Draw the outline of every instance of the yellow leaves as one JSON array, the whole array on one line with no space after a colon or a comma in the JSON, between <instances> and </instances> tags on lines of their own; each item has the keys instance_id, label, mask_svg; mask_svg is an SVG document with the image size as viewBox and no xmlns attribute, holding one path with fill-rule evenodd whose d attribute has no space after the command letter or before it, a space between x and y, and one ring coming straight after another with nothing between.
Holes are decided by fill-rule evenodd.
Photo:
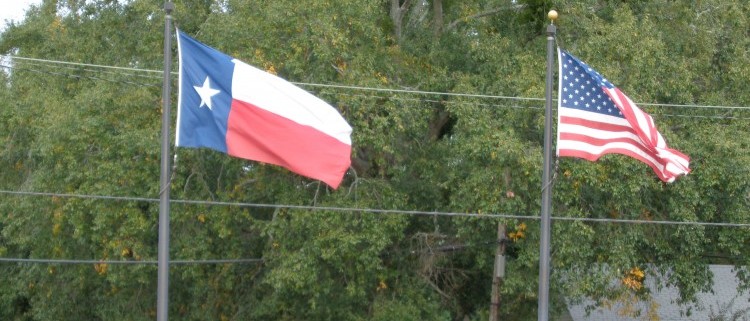
<instances>
[{"instance_id":1,"label":"yellow leaves","mask_svg":"<svg viewBox=\"0 0 750 321\"><path fill-rule=\"evenodd\" d=\"M58 236L61 230L61 224L59 223L55 223L53 226L52 232L53 236Z\"/></svg>"},{"instance_id":2,"label":"yellow leaves","mask_svg":"<svg viewBox=\"0 0 750 321\"><path fill-rule=\"evenodd\" d=\"M516 242L520 239L522 239L525 237L525 233L522 231L515 231L517 232L512 232L508 233L508 237L514 242Z\"/></svg>"},{"instance_id":3,"label":"yellow leaves","mask_svg":"<svg viewBox=\"0 0 750 321\"><path fill-rule=\"evenodd\" d=\"M65 29L62 23L61 18L62 17L58 16L49 24L48 31L51 33L59 32L63 32L66 30Z\"/></svg>"},{"instance_id":4,"label":"yellow leaves","mask_svg":"<svg viewBox=\"0 0 750 321\"><path fill-rule=\"evenodd\" d=\"M254 54L258 61L260 61L264 67L265 71L271 74L276 75L277 75L277 70L275 66L272 62L267 61L262 50L260 49L256 49L254 53Z\"/></svg>"},{"instance_id":5,"label":"yellow leaves","mask_svg":"<svg viewBox=\"0 0 750 321\"><path fill-rule=\"evenodd\" d=\"M206 219L206 215L202 213L197 216L197 220L201 223L205 223Z\"/></svg>"},{"instance_id":6,"label":"yellow leaves","mask_svg":"<svg viewBox=\"0 0 750 321\"><path fill-rule=\"evenodd\" d=\"M645 272L638 268L639 267L635 267L628 271L625 275L622 280L623 285L632 290L636 291L640 290L643 286L643 281L645 277Z\"/></svg>"},{"instance_id":7,"label":"yellow leaves","mask_svg":"<svg viewBox=\"0 0 750 321\"><path fill-rule=\"evenodd\" d=\"M377 288L376 286L376 291L382 291L387 289L388 287L384 280L380 280L378 283Z\"/></svg>"},{"instance_id":8,"label":"yellow leaves","mask_svg":"<svg viewBox=\"0 0 750 321\"><path fill-rule=\"evenodd\" d=\"M388 84L388 80L386 76L379 72L376 72L375 77L383 84Z\"/></svg>"},{"instance_id":9,"label":"yellow leaves","mask_svg":"<svg viewBox=\"0 0 750 321\"><path fill-rule=\"evenodd\" d=\"M58 208L53 212L53 218L56 220L60 220L62 218L63 214L62 209Z\"/></svg>"},{"instance_id":10,"label":"yellow leaves","mask_svg":"<svg viewBox=\"0 0 750 321\"><path fill-rule=\"evenodd\" d=\"M336 66L339 71L343 73L347 69L347 65L346 61L339 57L336 62Z\"/></svg>"},{"instance_id":11,"label":"yellow leaves","mask_svg":"<svg viewBox=\"0 0 750 321\"><path fill-rule=\"evenodd\" d=\"M277 75L277 72L274 65L271 63L266 63L266 67L265 68L266 72L271 73L269 74Z\"/></svg>"},{"instance_id":12,"label":"yellow leaves","mask_svg":"<svg viewBox=\"0 0 750 321\"><path fill-rule=\"evenodd\" d=\"M644 208L642 210L640 218L646 220L653 220L654 218L654 214L650 211L648 209Z\"/></svg>"},{"instance_id":13,"label":"yellow leaves","mask_svg":"<svg viewBox=\"0 0 750 321\"><path fill-rule=\"evenodd\" d=\"M645 276L645 273L637 267L634 267L629 273L640 280L643 280Z\"/></svg>"},{"instance_id":14,"label":"yellow leaves","mask_svg":"<svg viewBox=\"0 0 750 321\"><path fill-rule=\"evenodd\" d=\"M96 263L98 264L94 264L94 268L98 275L104 275L107 273L108 269L108 264L104 263Z\"/></svg>"},{"instance_id":15,"label":"yellow leaves","mask_svg":"<svg viewBox=\"0 0 750 321\"><path fill-rule=\"evenodd\" d=\"M53 236L58 236L62 230L62 228L63 212L61 208L58 208L53 211L53 223L52 232Z\"/></svg>"},{"instance_id":16,"label":"yellow leaves","mask_svg":"<svg viewBox=\"0 0 750 321\"><path fill-rule=\"evenodd\" d=\"M642 288L642 284L633 278L628 276L622 279L622 284L631 289L636 291L641 289Z\"/></svg>"},{"instance_id":17,"label":"yellow leaves","mask_svg":"<svg viewBox=\"0 0 750 321\"><path fill-rule=\"evenodd\" d=\"M527 225L526 224L522 222L516 226L516 230L507 234L508 237L511 241L516 242L521 239L525 238L525 230L527 229Z\"/></svg>"}]
</instances>

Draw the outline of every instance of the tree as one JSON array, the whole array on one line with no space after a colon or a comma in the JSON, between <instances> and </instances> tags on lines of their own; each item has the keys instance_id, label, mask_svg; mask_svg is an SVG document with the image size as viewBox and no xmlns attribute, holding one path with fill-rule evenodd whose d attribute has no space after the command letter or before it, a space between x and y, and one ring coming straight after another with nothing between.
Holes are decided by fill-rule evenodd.
<instances>
[{"instance_id":1,"label":"tree","mask_svg":"<svg viewBox=\"0 0 750 321\"><path fill-rule=\"evenodd\" d=\"M303 1L177 1L174 16L179 29L232 56L297 83L334 105L353 126L353 165L338 191L270 165L231 158L209 150L179 149L171 187L173 199L205 202L172 204L171 258L189 261L226 258L259 258L253 263L173 265L170 276L170 314L184 320L329 320L446 320L483 319L488 311L497 222L507 224L507 265L501 312L507 317L533 319L536 313L539 239L538 231L543 123L544 33L547 10L554 4L560 12L558 43L595 67L636 101L671 105L642 104L672 146L691 155L693 173L669 185L661 183L644 164L620 155L608 155L596 163L560 158L555 169L553 217L552 247L553 313L565 309L563 295L569 299L590 297L600 304L620 299L648 300L642 280L670 270L661 283L679 285L684 303L709 285L707 263L747 264L749 237L740 229L720 226L604 223L572 219L584 218L698 222L746 223L750 194L746 130L747 108L710 108L685 106L743 106L748 101L746 39L748 5L740 1L413 1ZM58 196L0 195L0 257L144 261L156 259L159 160L160 76L152 71L162 68L163 1L46 1L0 35L0 51L25 57L128 67L124 70L15 59L0 88L0 136L2 140L0 184L4 190L51 192ZM0 318L12 320L153 319L155 311L156 268L148 264L49 265L0 263ZM394 214L371 209L386 209L473 214L468 216ZM113 200L67 194L136 197ZM523 216L528 219L497 218L487 214ZM264 205L216 205L210 201Z\"/></svg>"}]
</instances>

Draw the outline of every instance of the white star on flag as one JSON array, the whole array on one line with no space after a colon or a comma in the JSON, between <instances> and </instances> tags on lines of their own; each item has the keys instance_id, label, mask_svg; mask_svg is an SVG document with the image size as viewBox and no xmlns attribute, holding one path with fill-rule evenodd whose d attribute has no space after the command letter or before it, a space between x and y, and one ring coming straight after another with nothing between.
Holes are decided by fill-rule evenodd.
<instances>
[{"instance_id":1,"label":"white star on flag","mask_svg":"<svg viewBox=\"0 0 750 321\"><path fill-rule=\"evenodd\" d=\"M197 86L193 86L194 88L201 98L201 103L199 107L207 106L212 111L212 102L211 97L221 92L220 90L214 89L210 87L210 81L207 76L202 87Z\"/></svg>"}]
</instances>

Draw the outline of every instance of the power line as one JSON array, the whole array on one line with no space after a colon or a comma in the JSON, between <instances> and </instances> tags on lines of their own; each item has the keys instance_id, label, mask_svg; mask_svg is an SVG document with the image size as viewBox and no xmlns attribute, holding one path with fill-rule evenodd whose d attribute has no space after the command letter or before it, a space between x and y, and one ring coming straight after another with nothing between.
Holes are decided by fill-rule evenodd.
<instances>
[{"instance_id":1,"label":"power line","mask_svg":"<svg viewBox=\"0 0 750 321\"><path fill-rule=\"evenodd\" d=\"M214 206L224 206L281 209L293 209L315 211L347 212L425 216L463 217L487 219L492 218L527 220L539 220L538 216L519 215L515 214L481 213L469 213L434 211L403 210L397 209L354 208L342 207L320 206L291 205L271 204L236 202L230 202L171 199L171 203ZM551 220L600 223L641 224L670 225L716 227L728 227L743 228L750 227L750 223L732 223L710 222L682 221L654 220L617 219L575 217L567 217L553 216ZM0 190L0 194L20 196L39 196L94 199L129 201L160 202L155 198L110 196L102 195L74 194L39 192L29 192Z\"/></svg>"},{"instance_id":2,"label":"power line","mask_svg":"<svg viewBox=\"0 0 750 321\"><path fill-rule=\"evenodd\" d=\"M650 220L628 219L616 219L594 218L563 217L557 217L553 216L551 220L564 221L574 221L598 223L613 223L636 224L672 225L693 226L716 227L731 227L744 228L742 227L750 228L750 223L732 223L710 222L673 221L659 220L660 221Z\"/></svg>"},{"instance_id":3,"label":"power line","mask_svg":"<svg viewBox=\"0 0 750 321\"><path fill-rule=\"evenodd\" d=\"M516 104L511 105L505 104L504 105L498 104L492 104L463 101L447 101L431 99L412 98L393 96L384 96L360 94L353 94L337 92L333 95L340 95L344 96L365 98L374 99L384 99L400 101L409 101L423 103L428 103L447 104L469 106L476 106L489 108L493 107L498 108L525 109L530 109L543 110L544 106L523 106Z\"/></svg>"},{"instance_id":4,"label":"power line","mask_svg":"<svg viewBox=\"0 0 750 321\"><path fill-rule=\"evenodd\" d=\"M126 72L119 70L100 70L83 67L70 66L64 65L60 66L51 64L43 64L31 62L21 61L14 61L12 65L20 64L18 65L40 66L52 68L57 68L70 70L77 71L82 71L100 73L104 73L114 75L123 75L144 78L153 79L157 79L161 80L161 77L148 74L141 73L137 73Z\"/></svg>"},{"instance_id":5,"label":"power line","mask_svg":"<svg viewBox=\"0 0 750 321\"><path fill-rule=\"evenodd\" d=\"M431 99L412 98L392 96L383 96L360 94L336 93L336 95L377 99L385 99L401 101L409 101L433 103L445 103L470 106L476 106L490 108L532 109L539 110L543 110L542 106L522 106L517 104L511 105L490 104L465 101L447 101ZM118 83L123 83L131 85L147 87L159 87L161 84L147 83L141 83L123 80L116 80L93 76L86 76L75 74L40 70L31 68L0 65L0 68L12 69L54 75L79 79L85 79L100 80ZM717 119L740 120L750 120L750 117L720 116L692 115L676 114L660 114L657 116L682 118L703 119ZM141 75L131 74L126 75L137 77L146 77ZM65 69L76 70L75 68L65 67L60 67ZM93 70L85 70L83 71L100 72ZM112 74L112 72L104 72Z\"/></svg>"},{"instance_id":6,"label":"power line","mask_svg":"<svg viewBox=\"0 0 750 321\"><path fill-rule=\"evenodd\" d=\"M56 197L73 198L94 199L107 200L130 201L157 202L160 200L155 198L133 197L107 196L99 195L70 194L59 193L37 192L24 192L18 191L0 190L0 194L4 194L20 196L43 196Z\"/></svg>"},{"instance_id":7,"label":"power line","mask_svg":"<svg viewBox=\"0 0 750 321\"><path fill-rule=\"evenodd\" d=\"M523 106L518 104L508 105L479 103L466 101L446 101L431 99L412 98L391 96L384 96L360 94L336 93L336 95L341 95L355 97L378 99L385 99L401 101L408 101L432 103L460 105L467 106L476 106L490 108L528 109L543 111L545 107L532 105L528 106ZM668 114L658 113L651 116L658 117L690 118L693 119L707 119L746 120L750 120L750 117L722 116L700 115Z\"/></svg>"},{"instance_id":8,"label":"power line","mask_svg":"<svg viewBox=\"0 0 750 321\"><path fill-rule=\"evenodd\" d=\"M657 116L664 117L686 118L699 119L712 119L717 120L715 119L734 120L750 120L750 117L746 117L724 116L715 116L695 115L673 114L660 114Z\"/></svg>"},{"instance_id":9,"label":"power line","mask_svg":"<svg viewBox=\"0 0 750 321\"><path fill-rule=\"evenodd\" d=\"M97 264L120 265L154 265L158 264L158 261L150 260L141 261L109 260L84 260L62 259L38 259L8 258L0 258L0 263L24 263L47 264L64 264L68 265L77 264ZM258 258L251 258L249 259L228 259L206 260L170 260L170 264L179 265L219 264L249 264L253 263L257 264L264 263L264 259Z\"/></svg>"},{"instance_id":10,"label":"power line","mask_svg":"<svg viewBox=\"0 0 750 321\"><path fill-rule=\"evenodd\" d=\"M86 76L78 75L67 73L63 73L51 71L47 71L22 67L13 67L4 65L0 65L0 68L12 69L16 70L34 72L44 74L60 76L78 79L86 79L99 80L117 83L121 83L138 86L147 87L157 87L162 86L159 84L151 84L139 83L123 80L117 80L104 78L93 76Z\"/></svg>"},{"instance_id":11,"label":"power line","mask_svg":"<svg viewBox=\"0 0 750 321\"><path fill-rule=\"evenodd\" d=\"M16 59L29 61L42 62L46 63L68 65L79 66L92 67L106 69L119 70L132 71L153 73L157 73L161 74L163 72L160 70L153 70L138 68L122 67L103 65L71 62L52 60L22 57L13 55L0 55L6 59Z\"/></svg>"},{"instance_id":12,"label":"power line","mask_svg":"<svg viewBox=\"0 0 750 321\"><path fill-rule=\"evenodd\" d=\"M333 88L355 90L397 93L403 93L425 95L432 95L449 96L473 98L498 99L525 101L544 101L545 98L512 96L460 93L426 91L407 89L382 88L372 87L343 85L339 84L327 84L296 82L290 82L296 85L314 87ZM22 57L13 55L0 55L5 58L25 60L55 64L81 66L106 69L132 71L155 73L162 73L161 70L111 66L103 65L80 63L52 60ZM701 105L695 104L677 104L655 103L635 103L640 106L672 107L685 108L722 109L750 110L750 106ZM172 72L174 75L178 72Z\"/></svg>"},{"instance_id":13,"label":"power line","mask_svg":"<svg viewBox=\"0 0 750 321\"><path fill-rule=\"evenodd\" d=\"M664 107L693 108L716 109L729 109L746 110L750 110L750 106L734 106L712 105L708 105L686 104L677 104L655 103L636 103L636 105L641 106L649 106Z\"/></svg>"},{"instance_id":14,"label":"power line","mask_svg":"<svg viewBox=\"0 0 750 321\"><path fill-rule=\"evenodd\" d=\"M454 93L399 89L379 88L371 87L353 86L333 84L324 84L297 82L291 82L294 84L304 86L333 88L359 90L373 91L397 93L404 93L428 95L457 96L479 98L504 99L521 100L544 101L544 98L520 97L477 94ZM162 73L161 70L146 69L100 65L52 60L22 57L11 55L1 55L5 58L16 59L55 64L81 66L118 70L137 71L153 73ZM177 74L177 72L172 72L172 74Z\"/></svg>"},{"instance_id":15,"label":"power line","mask_svg":"<svg viewBox=\"0 0 750 321\"><path fill-rule=\"evenodd\" d=\"M478 217L520 219L538 219L538 218L520 215L500 214L478 214L451 212L428 211L375 209L363 208L330 207L320 206L290 205L284 205L253 203L188 200L171 199L170 202L180 204L245 207L280 209L293 209L317 211L356 212L386 214L395 214L437 216ZM44 192L24 192L18 191L0 190L0 194L20 196L42 196L68 198L96 199L105 200L128 201L158 202L160 201L156 198L114 196L82 194L52 193Z\"/></svg>"},{"instance_id":16,"label":"power line","mask_svg":"<svg viewBox=\"0 0 750 321\"><path fill-rule=\"evenodd\" d=\"M479 94L456 93L425 91L405 89L393 89L385 88L367 87L331 84L321 84L311 83L293 82L294 84L304 86L333 88L381 92L400 93L427 95L453 96L474 98L500 99L526 101L545 101L544 98L510 96L491 95Z\"/></svg>"}]
</instances>

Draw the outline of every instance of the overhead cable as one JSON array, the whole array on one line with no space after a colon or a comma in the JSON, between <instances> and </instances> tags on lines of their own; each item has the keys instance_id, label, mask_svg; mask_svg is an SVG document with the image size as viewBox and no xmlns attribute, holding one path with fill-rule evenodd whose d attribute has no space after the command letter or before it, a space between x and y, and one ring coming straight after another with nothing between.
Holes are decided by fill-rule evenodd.
<instances>
[{"instance_id":1,"label":"overhead cable","mask_svg":"<svg viewBox=\"0 0 750 321\"><path fill-rule=\"evenodd\" d=\"M120 265L157 265L159 261L151 260L85 260L63 259L40 259L30 258L26 259L22 258L6 258L0 257L0 263L20 263L53 264L97 264ZM262 263L265 261L260 258L253 258L249 259L228 259L206 260L170 260L170 264L179 265L215 264L237 264L258 263Z\"/></svg>"},{"instance_id":2,"label":"overhead cable","mask_svg":"<svg viewBox=\"0 0 750 321\"><path fill-rule=\"evenodd\" d=\"M518 104L509 105L491 104L463 101L449 101L430 99L413 98L393 96L389 97L373 95L342 93L335 94L353 97L357 97L379 99L386 99L400 101L408 101L432 103L437 103L441 104L448 103L454 105L476 106L490 108L532 109L543 110L542 106L522 106ZM0 68L13 69L74 78L79 79L85 79L100 80L118 83L123 83L131 85L147 87L158 87L162 85L154 83L140 83L131 81L110 79L93 76L87 76L75 74L41 70L32 68L0 65ZM667 117L672 117L698 119L716 119L739 120L750 120L750 117L721 116L701 115L669 114L658 114L658 116ZM131 76L142 77L141 75L127 74ZM98 72L92 70L87 71Z\"/></svg>"},{"instance_id":3,"label":"overhead cable","mask_svg":"<svg viewBox=\"0 0 750 321\"><path fill-rule=\"evenodd\" d=\"M299 82L292 82L293 84L301 86L332 88L355 90L413 94L426 95L454 96L472 98L499 99L526 101L544 101L545 98L512 96L495 95L464 93L440 92L405 89L383 88L334 84L326 84ZM161 70L146 69L129 67L122 67L72 62L53 60L22 57L13 55L0 55L0 57L23 60L66 65L82 66L107 69L133 71L153 73L162 73ZM712 105L686 104L645 103L644 103L636 103L637 105L642 106L675 107L684 108L729 109L746 110L750 110L750 106L734 106ZM175 71L171 73L177 74Z\"/></svg>"},{"instance_id":4,"label":"overhead cable","mask_svg":"<svg viewBox=\"0 0 750 321\"><path fill-rule=\"evenodd\" d=\"M342 207L293 205L211 201L170 199L170 203L200 205L282 209L293 209L315 211L350 212L380 214L407 215L430 216L459 217L486 219L493 218L527 220L539 220L539 216L520 215L516 214L482 213L470 213L435 211L403 210L397 209L356 208ZM750 223L733 223L711 222L683 221L653 220L621 219L552 216L551 220L600 223L643 224L719 227L726 227L745 228L750 227ZM40 196L112 200L127 201L160 202L158 198L128 197L97 195L36 192L0 190L0 194L20 196Z\"/></svg>"},{"instance_id":5,"label":"overhead cable","mask_svg":"<svg viewBox=\"0 0 750 321\"><path fill-rule=\"evenodd\" d=\"M86 79L99 80L117 83L120 83L138 86L149 87L158 87L162 84L152 84L138 83L125 80L116 80L93 76L85 76L67 73L62 73L58 72L35 69L23 67L13 67L5 65L0 65L0 68L13 69L22 71L26 71L44 74L51 75L61 76L78 79Z\"/></svg>"}]
</instances>

